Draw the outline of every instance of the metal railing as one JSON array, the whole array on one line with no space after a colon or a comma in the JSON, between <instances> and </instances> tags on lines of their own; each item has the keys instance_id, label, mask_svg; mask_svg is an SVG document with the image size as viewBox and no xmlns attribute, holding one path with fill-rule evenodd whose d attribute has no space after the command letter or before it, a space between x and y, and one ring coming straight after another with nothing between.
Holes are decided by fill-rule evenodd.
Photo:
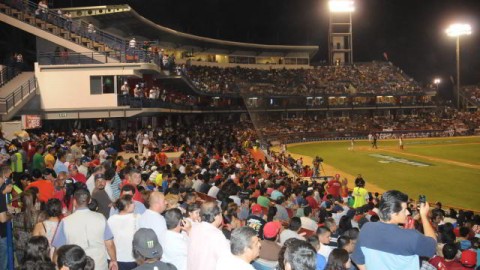
<instances>
[{"instance_id":1,"label":"metal railing","mask_svg":"<svg viewBox=\"0 0 480 270\"><path fill-rule=\"evenodd\" d=\"M0 98L0 112L1 114L5 114L7 113L16 106L19 102L23 101L26 97L35 92L37 88L37 81L35 77L31 77L31 78L16 89L6 97L2 98Z\"/></svg>"},{"instance_id":2,"label":"metal railing","mask_svg":"<svg viewBox=\"0 0 480 270\"><path fill-rule=\"evenodd\" d=\"M0 72L0 87L1 87L7 83L21 73L21 67L17 67L5 66Z\"/></svg>"}]
</instances>

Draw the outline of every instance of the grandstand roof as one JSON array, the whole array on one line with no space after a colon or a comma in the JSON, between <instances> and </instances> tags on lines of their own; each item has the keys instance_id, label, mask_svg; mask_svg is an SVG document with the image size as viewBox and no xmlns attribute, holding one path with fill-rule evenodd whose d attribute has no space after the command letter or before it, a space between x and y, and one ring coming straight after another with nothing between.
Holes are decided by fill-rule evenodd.
<instances>
[{"instance_id":1,"label":"grandstand roof","mask_svg":"<svg viewBox=\"0 0 480 270\"><path fill-rule=\"evenodd\" d=\"M145 18L139 14L128 5L117 5L115 6L108 6L69 8L64 9L69 11L78 16L79 15L91 22L100 29L129 40L133 37L142 40L158 40L160 45L169 48L190 50L192 49L197 52L214 53L232 55L265 56L298 57L311 57L315 55L318 50L318 46L271 45L239 42L216 39L189 34L177 31L157 24ZM107 12L112 10L116 10L116 12Z\"/></svg>"}]
</instances>

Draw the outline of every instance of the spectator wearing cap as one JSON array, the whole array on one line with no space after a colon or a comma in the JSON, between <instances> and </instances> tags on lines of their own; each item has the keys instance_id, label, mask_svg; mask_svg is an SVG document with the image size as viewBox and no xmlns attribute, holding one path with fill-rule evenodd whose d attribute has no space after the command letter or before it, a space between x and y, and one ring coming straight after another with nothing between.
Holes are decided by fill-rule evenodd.
<instances>
[{"instance_id":1,"label":"spectator wearing cap","mask_svg":"<svg viewBox=\"0 0 480 270\"><path fill-rule=\"evenodd\" d=\"M87 177L89 172L89 168L91 160L89 157L88 157L85 156L80 159L80 166L78 167L78 171L84 175L86 177Z\"/></svg>"},{"instance_id":2,"label":"spectator wearing cap","mask_svg":"<svg viewBox=\"0 0 480 270\"><path fill-rule=\"evenodd\" d=\"M118 269L115 245L113 241L113 235L103 215L99 213L93 212L87 208L91 198L87 189L80 189L75 192L73 201L75 212L62 220L59 225L51 245L57 249L64 245L74 244L78 245L84 249L86 254L92 258L95 262L95 269L99 270ZM107 253L109 258L109 262L107 262Z\"/></svg>"},{"instance_id":3,"label":"spectator wearing cap","mask_svg":"<svg viewBox=\"0 0 480 270\"><path fill-rule=\"evenodd\" d=\"M258 204L254 204L251 208L251 215L247 218L246 222L246 226L253 228L258 234L261 239L263 239L263 228L266 223L266 220L262 217L264 217L264 214L262 206Z\"/></svg>"},{"instance_id":4,"label":"spectator wearing cap","mask_svg":"<svg viewBox=\"0 0 480 270\"><path fill-rule=\"evenodd\" d=\"M228 241L222 232L219 228L222 224L223 220L220 209L215 202L206 202L201 207L200 214L202 222L192 227L190 235L190 240L188 248L188 253L187 270L214 270L217 264L217 260L222 257L230 255L230 246Z\"/></svg>"},{"instance_id":5,"label":"spectator wearing cap","mask_svg":"<svg viewBox=\"0 0 480 270\"><path fill-rule=\"evenodd\" d=\"M132 245L133 255L138 265L134 270L149 270L153 269L170 270L176 270L176 267L171 264L160 261L163 255L163 249L161 245L158 240L156 233L151 229L141 228L134 234L133 241Z\"/></svg>"},{"instance_id":6,"label":"spectator wearing cap","mask_svg":"<svg viewBox=\"0 0 480 270\"><path fill-rule=\"evenodd\" d=\"M340 176L340 175L336 174L334 178L329 181L328 182L326 187L327 189L328 194L330 194L336 199L340 198L341 184L339 180Z\"/></svg>"},{"instance_id":7,"label":"spectator wearing cap","mask_svg":"<svg viewBox=\"0 0 480 270\"><path fill-rule=\"evenodd\" d=\"M438 269L453 269L460 270L469 269L462 265L462 262L457 259L458 249L457 245L452 243L448 243L443 246L442 251L443 257L439 256L434 257L428 262ZM476 253L475 255L475 260L476 258ZM467 256L468 258L468 253Z\"/></svg>"},{"instance_id":8,"label":"spectator wearing cap","mask_svg":"<svg viewBox=\"0 0 480 270\"><path fill-rule=\"evenodd\" d=\"M86 184L86 182L87 180L85 175L79 171L79 168L74 164L70 164L68 168L69 172L69 176L76 182L80 182Z\"/></svg>"},{"instance_id":9,"label":"spectator wearing cap","mask_svg":"<svg viewBox=\"0 0 480 270\"><path fill-rule=\"evenodd\" d=\"M165 235L167 228L165 219L162 215L166 208L166 202L164 194L160 192L155 191L151 193L149 200L149 208L142 215L139 220L139 224L140 228L146 228L153 229L157 235L159 241L162 246L166 245L165 239Z\"/></svg>"},{"instance_id":10,"label":"spectator wearing cap","mask_svg":"<svg viewBox=\"0 0 480 270\"><path fill-rule=\"evenodd\" d=\"M46 203L49 199L54 198L55 191L55 187L53 183L53 181L49 180L43 179L42 174L39 170L33 170L32 172L32 176L34 179L34 181L28 185L26 189L28 189L34 187L38 188L39 191L38 196L38 200L41 202ZM45 173L51 174L52 169L45 169Z\"/></svg>"},{"instance_id":11,"label":"spectator wearing cap","mask_svg":"<svg viewBox=\"0 0 480 270\"><path fill-rule=\"evenodd\" d=\"M105 174L106 169L105 168L103 165L100 165L95 167L92 173L86 182L87 189L88 189L90 193L92 193L95 187L95 175L100 174Z\"/></svg>"},{"instance_id":12,"label":"spectator wearing cap","mask_svg":"<svg viewBox=\"0 0 480 270\"><path fill-rule=\"evenodd\" d=\"M282 231L280 235L280 244L283 245L288 239L293 238L299 239L301 240L305 240L305 237L299 234L298 232L300 231L301 227L301 221L299 217L292 217L289 224L288 228Z\"/></svg>"},{"instance_id":13,"label":"spectator wearing cap","mask_svg":"<svg viewBox=\"0 0 480 270\"><path fill-rule=\"evenodd\" d=\"M234 230L231 235L230 250L232 254L220 257L216 265L216 270L230 269L235 270L253 270L255 269L250 263L258 257L260 252L261 244L260 240L256 231L249 227L241 227Z\"/></svg>"},{"instance_id":14,"label":"spectator wearing cap","mask_svg":"<svg viewBox=\"0 0 480 270\"><path fill-rule=\"evenodd\" d=\"M135 189L133 186L126 184L128 185L124 185L121 189L120 197L124 196L125 195L129 195L133 196ZM141 215L146 211L146 208L144 204L136 201L134 200L133 202L135 206L134 211L134 213ZM110 207L110 211L109 216L111 216L119 213L118 212L118 211L114 206Z\"/></svg>"},{"instance_id":15,"label":"spectator wearing cap","mask_svg":"<svg viewBox=\"0 0 480 270\"><path fill-rule=\"evenodd\" d=\"M190 232L192 225L188 220L184 219L180 210L178 209L170 209L165 212L165 218L168 230L165 235L166 243L168 243L164 248L164 255L162 259L165 262L171 263L179 270L187 270L188 246L189 239L187 235Z\"/></svg>"},{"instance_id":16,"label":"spectator wearing cap","mask_svg":"<svg viewBox=\"0 0 480 270\"><path fill-rule=\"evenodd\" d=\"M92 198L96 200L98 205L98 212L102 214L107 219L109 218L110 210L110 206L112 203L112 201L108 195L105 190L106 182L106 175L104 174L96 174L94 177L95 183L95 187L93 191L92 192Z\"/></svg>"},{"instance_id":17,"label":"spectator wearing cap","mask_svg":"<svg viewBox=\"0 0 480 270\"><path fill-rule=\"evenodd\" d=\"M280 222L276 221L272 221L265 224L263 231L264 238L261 242L261 247L259 257L262 259L269 261L278 261L278 257L280 252L281 247L278 241L280 233L283 228Z\"/></svg>"}]
</instances>

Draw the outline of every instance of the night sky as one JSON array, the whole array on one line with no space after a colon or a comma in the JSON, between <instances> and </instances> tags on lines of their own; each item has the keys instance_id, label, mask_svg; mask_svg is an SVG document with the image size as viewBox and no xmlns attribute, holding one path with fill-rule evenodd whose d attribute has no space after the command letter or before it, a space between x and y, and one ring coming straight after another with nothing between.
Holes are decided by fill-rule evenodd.
<instances>
[{"instance_id":1,"label":"night sky","mask_svg":"<svg viewBox=\"0 0 480 270\"><path fill-rule=\"evenodd\" d=\"M462 84L476 84L480 82L480 0L357 0L353 21L353 45L355 62L381 60L384 51L388 54L389 60L420 82L424 83L431 82L435 76L441 76L446 88L450 77L455 74L455 40L446 36L445 31L449 24L456 21L469 22L473 28L473 34L462 39L461 45L462 73ZM53 4L58 7L116 4L129 4L141 15L159 24L184 32L209 37L236 41L273 44L319 45L319 52L313 61L327 60L328 13L326 0L162 0L55 0Z\"/></svg>"}]
</instances>

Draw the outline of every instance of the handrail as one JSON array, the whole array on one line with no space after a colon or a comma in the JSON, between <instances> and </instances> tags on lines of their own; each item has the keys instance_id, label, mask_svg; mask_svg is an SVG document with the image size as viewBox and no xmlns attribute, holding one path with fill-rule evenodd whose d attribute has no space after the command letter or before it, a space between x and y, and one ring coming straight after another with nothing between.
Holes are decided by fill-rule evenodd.
<instances>
[{"instance_id":1,"label":"handrail","mask_svg":"<svg viewBox=\"0 0 480 270\"><path fill-rule=\"evenodd\" d=\"M5 114L9 112L13 107L15 107L18 102L21 101L37 89L37 81L35 77L36 76L33 76L25 82L20 86L8 95L5 97L0 97L0 113Z\"/></svg>"},{"instance_id":2,"label":"handrail","mask_svg":"<svg viewBox=\"0 0 480 270\"><path fill-rule=\"evenodd\" d=\"M0 87L1 87L7 83L21 73L21 68L12 67L10 66L5 66L0 72Z\"/></svg>"}]
</instances>

